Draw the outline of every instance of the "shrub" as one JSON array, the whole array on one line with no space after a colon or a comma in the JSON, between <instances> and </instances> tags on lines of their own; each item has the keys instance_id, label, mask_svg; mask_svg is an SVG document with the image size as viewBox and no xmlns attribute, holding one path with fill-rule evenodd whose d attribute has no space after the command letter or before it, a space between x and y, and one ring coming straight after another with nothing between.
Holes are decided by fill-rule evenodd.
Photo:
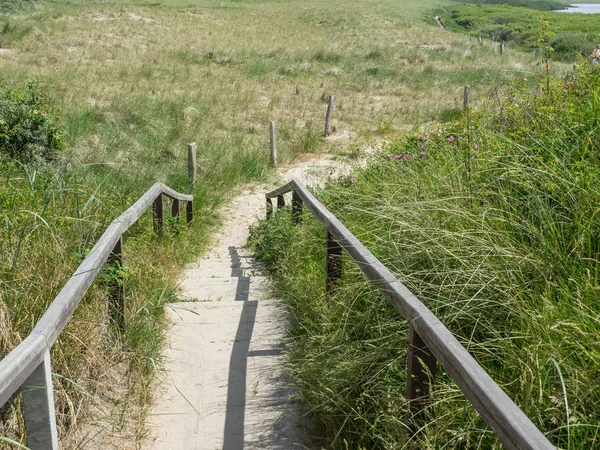
<instances>
[{"instance_id":1,"label":"shrub","mask_svg":"<svg viewBox=\"0 0 600 450\"><path fill-rule=\"evenodd\" d=\"M49 161L56 159L58 153L65 148L60 123L60 118L55 110L50 104L47 98L36 83L30 83L23 88L11 89L0 85L0 155L16 159L22 162Z\"/></svg>"},{"instance_id":2,"label":"shrub","mask_svg":"<svg viewBox=\"0 0 600 450\"><path fill-rule=\"evenodd\" d=\"M594 48L594 43L586 39L586 37L575 33L562 33L550 39L549 44L554 49L554 58L559 60L568 61L572 60L579 53L585 56L587 56L591 54Z\"/></svg>"}]
</instances>

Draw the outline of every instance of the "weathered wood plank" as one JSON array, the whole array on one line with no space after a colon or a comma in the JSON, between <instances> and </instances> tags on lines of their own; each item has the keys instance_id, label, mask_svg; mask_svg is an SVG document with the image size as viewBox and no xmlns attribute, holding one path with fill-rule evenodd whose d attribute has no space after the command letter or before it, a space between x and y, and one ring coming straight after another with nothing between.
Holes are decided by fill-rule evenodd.
<instances>
[{"instance_id":1,"label":"weathered wood plank","mask_svg":"<svg viewBox=\"0 0 600 450\"><path fill-rule=\"evenodd\" d=\"M330 96L329 98L327 110L326 115L325 125L324 136L326 137L330 135L331 123L334 105L334 96Z\"/></svg>"},{"instance_id":2,"label":"weathered wood plank","mask_svg":"<svg viewBox=\"0 0 600 450\"><path fill-rule=\"evenodd\" d=\"M158 195L154 201L153 206L153 220L155 232L158 234L162 234L164 216L163 211L163 202L162 195Z\"/></svg>"},{"instance_id":3,"label":"weathered wood plank","mask_svg":"<svg viewBox=\"0 0 600 450\"><path fill-rule=\"evenodd\" d=\"M110 303L113 320L119 331L123 334L125 333L126 325L126 309L125 286L125 278L121 273L117 272L123 266L122 245L122 235L118 240L107 260L107 265L112 266L111 270L115 271L110 280Z\"/></svg>"},{"instance_id":4,"label":"weathered wood plank","mask_svg":"<svg viewBox=\"0 0 600 450\"><path fill-rule=\"evenodd\" d=\"M342 275L342 248L329 232L327 232L326 255L326 290L329 294L336 288Z\"/></svg>"},{"instance_id":5,"label":"weathered wood plank","mask_svg":"<svg viewBox=\"0 0 600 450\"><path fill-rule=\"evenodd\" d=\"M32 333L5 357L0 363L0 405L4 405L8 400L20 387L40 364L42 363L47 347L46 339L43 335L38 333L34 334Z\"/></svg>"},{"instance_id":6,"label":"weathered wood plank","mask_svg":"<svg viewBox=\"0 0 600 450\"><path fill-rule=\"evenodd\" d=\"M285 200L284 195L278 195L277 198L277 209L285 207Z\"/></svg>"},{"instance_id":7,"label":"weathered wood plank","mask_svg":"<svg viewBox=\"0 0 600 450\"><path fill-rule=\"evenodd\" d=\"M268 221L271 217L273 212L273 204L271 198L267 197L266 200L266 218Z\"/></svg>"},{"instance_id":8,"label":"weathered wood plank","mask_svg":"<svg viewBox=\"0 0 600 450\"><path fill-rule=\"evenodd\" d=\"M182 194L175 191L162 183L157 183L157 185L160 189L164 195L172 199L176 199L182 201L193 201L193 195Z\"/></svg>"},{"instance_id":9,"label":"weathered wood plank","mask_svg":"<svg viewBox=\"0 0 600 450\"><path fill-rule=\"evenodd\" d=\"M458 386L476 410L490 427L507 449L555 449L552 445L530 420L491 378L452 334L426 306L400 282L395 277L363 244L313 196L298 179L288 183L297 192L304 204L321 224L330 232L332 236L354 260L365 275L410 323L426 345Z\"/></svg>"},{"instance_id":10,"label":"weathered wood plank","mask_svg":"<svg viewBox=\"0 0 600 450\"><path fill-rule=\"evenodd\" d=\"M430 388L435 378L437 360L412 326L409 329L409 340L407 366L407 374L406 397L409 403L409 409L412 415L411 420L413 427L412 433L416 432L422 421L423 411L429 403Z\"/></svg>"},{"instance_id":11,"label":"weathered wood plank","mask_svg":"<svg viewBox=\"0 0 600 450\"><path fill-rule=\"evenodd\" d=\"M271 159L274 166L277 166L278 162L277 152L276 135L276 122L274 121L270 121L270 145Z\"/></svg>"},{"instance_id":12,"label":"weathered wood plank","mask_svg":"<svg viewBox=\"0 0 600 450\"><path fill-rule=\"evenodd\" d=\"M302 219L303 207L301 198L298 195L296 191L293 191L292 200L292 220L293 224L297 224L301 223Z\"/></svg>"},{"instance_id":13,"label":"weathered wood plank","mask_svg":"<svg viewBox=\"0 0 600 450\"><path fill-rule=\"evenodd\" d=\"M196 181L197 171L197 161L196 157L197 149L197 145L194 141L193 143L188 144L188 180L189 184L193 187Z\"/></svg>"},{"instance_id":14,"label":"weathered wood plank","mask_svg":"<svg viewBox=\"0 0 600 450\"><path fill-rule=\"evenodd\" d=\"M187 200L186 211L186 219L188 226L192 225L194 215L193 202L194 201L190 200L188 202Z\"/></svg>"},{"instance_id":15,"label":"weathered wood plank","mask_svg":"<svg viewBox=\"0 0 600 450\"><path fill-rule=\"evenodd\" d=\"M292 181L275 190L270 192L266 194L266 198L273 198L278 196L279 195L283 195L292 191L294 186L293 181Z\"/></svg>"},{"instance_id":16,"label":"weathered wood plank","mask_svg":"<svg viewBox=\"0 0 600 450\"><path fill-rule=\"evenodd\" d=\"M33 450L58 450L58 437L56 423L54 404L53 388L51 372L50 354L47 349L44 354L42 362L37 366L22 386L23 408L25 425L27 440L27 446Z\"/></svg>"},{"instance_id":17,"label":"weathered wood plank","mask_svg":"<svg viewBox=\"0 0 600 450\"><path fill-rule=\"evenodd\" d=\"M175 218L179 219L180 213L180 202L178 199L174 199L172 202L171 214L173 218Z\"/></svg>"}]
</instances>

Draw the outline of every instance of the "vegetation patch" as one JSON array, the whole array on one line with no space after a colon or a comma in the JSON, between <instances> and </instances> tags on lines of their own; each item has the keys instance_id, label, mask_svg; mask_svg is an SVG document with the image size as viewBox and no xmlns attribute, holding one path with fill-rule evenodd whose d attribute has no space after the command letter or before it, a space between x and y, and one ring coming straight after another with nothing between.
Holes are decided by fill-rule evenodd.
<instances>
[{"instance_id":1,"label":"vegetation patch","mask_svg":"<svg viewBox=\"0 0 600 450\"><path fill-rule=\"evenodd\" d=\"M540 45L540 35L541 29L539 16L542 14L549 19L550 45L553 49L553 59L568 61L576 61L578 53L589 57L596 44L600 42L600 28L596 15L590 14L569 14L553 12L553 10L565 8L567 4L557 1L524 2L519 0L510 2L476 1L449 5L443 10L437 11L443 16L447 29L465 32L477 39L480 35L484 39L489 40L513 42L522 48L531 49Z\"/></svg>"},{"instance_id":2,"label":"vegetation patch","mask_svg":"<svg viewBox=\"0 0 600 450\"><path fill-rule=\"evenodd\" d=\"M527 80L516 81L497 113L488 108L473 110L448 125L435 127L390 144L373 159L368 169L358 169L348 178L331 184L316 196L332 211L394 274L434 312L502 388L558 448L596 448L600 443L599 392L596 381L600 372L597 295L600 274L600 226L597 217L599 199L599 155L600 69L584 61L571 78L543 78L532 88ZM361 274L358 268L345 256L341 284L333 295L325 295L325 230L306 212L301 226L291 226L290 210L283 210L253 231L252 240L256 253L275 274L278 295L289 302L294 321L290 359L293 376L304 406L322 426L321 435L327 448L398 448L409 445L407 407L405 398L407 330L405 321ZM414 438L417 448L461 448L501 449L501 445L440 366L422 434Z\"/></svg>"},{"instance_id":3,"label":"vegetation patch","mask_svg":"<svg viewBox=\"0 0 600 450\"><path fill-rule=\"evenodd\" d=\"M56 110L51 106L46 97L35 83L30 83L24 88L10 89L0 86L0 156L17 159L22 162L49 161L56 159L58 154L63 150L65 145L63 141L61 127L59 122L60 118Z\"/></svg>"}]
</instances>

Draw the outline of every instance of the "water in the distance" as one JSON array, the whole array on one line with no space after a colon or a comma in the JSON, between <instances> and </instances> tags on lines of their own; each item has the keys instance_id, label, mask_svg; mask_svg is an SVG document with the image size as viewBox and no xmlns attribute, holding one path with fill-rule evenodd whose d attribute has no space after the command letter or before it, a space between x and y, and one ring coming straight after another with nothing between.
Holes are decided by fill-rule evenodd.
<instances>
[{"instance_id":1,"label":"water in the distance","mask_svg":"<svg viewBox=\"0 0 600 450\"><path fill-rule=\"evenodd\" d=\"M574 3L568 8L563 10L559 10L555 12L573 13L594 14L600 14L600 3Z\"/></svg>"}]
</instances>

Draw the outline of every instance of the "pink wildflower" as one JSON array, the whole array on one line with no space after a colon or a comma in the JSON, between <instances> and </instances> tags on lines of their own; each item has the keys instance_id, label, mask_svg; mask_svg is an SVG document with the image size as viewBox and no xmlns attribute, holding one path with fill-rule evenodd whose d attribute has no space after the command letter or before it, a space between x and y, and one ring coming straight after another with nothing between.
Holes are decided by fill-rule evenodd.
<instances>
[{"instance_id":1,"label":"pink wildflower","mask_svg":"<svg viewBox=\"0 0 600 450\"><path fill-rule=\"evenodd\" d=\"M410 156L409 155L405 155L403 159L405 162L409 161L410 160Z\"/></svg>"},{"instance_id":2,"label":"pink wildflower","mask_svg":"<svg viewBox=\"0 0 600 450\"><path fill-rule=\"evenodd\" d=\"M476 145L475 143L473 147L475 148L473 149L478 149L479 147L480 146L476 143Z\"/></svg>"},{"instance_id":3,"label":"pink wildflower","mask_svg":"<svg viewBox=\"0 0 600 450\"><path fill-rule=\"evenodd\" d=\"M392 160L392 161L401 159L403 156L403 154L398 154L393 156L392 157L391 155L390 160Z\"/></svg>"},{"instance_id":4,"label":"pink wildflower","mask_svg":"<svg viewBox=\"0 0 600 450\"><path fill-rule=\"evenodd\" d=\"M421 151L420 154L421 156L425 156L427 155L427 151Z\"/></svg>"},{"instance_id":5,"label":"pink wildflower","mask_svg":"<svg viewBox=\"0 0 600 450\"><path fill-rule=\"evenodd\" d=\"M452 136L449 136L447 140L450 142L452 142L456 139Z\"/></svg>"},{"instance_id":6,"label":"pink wildflower","mask_svg":"<svg viewBox=\"0 0 600 450\"><path fill-rule=\"evenodd\" d=\"M418 138L419 141L423 141L424 140L424 136L422 135L421 134Z\"/></svg>"},{"instance_id":7,"label":"pink wildflower","mask_svg":"<svg viewBox=\"0 0 600 450\"><path fill-rule=\"evenodd\" d=\"M346 181L350 184L355 184L356 182L355 178L353 177L350 178Z\"/></svg>"}]
</instances>

